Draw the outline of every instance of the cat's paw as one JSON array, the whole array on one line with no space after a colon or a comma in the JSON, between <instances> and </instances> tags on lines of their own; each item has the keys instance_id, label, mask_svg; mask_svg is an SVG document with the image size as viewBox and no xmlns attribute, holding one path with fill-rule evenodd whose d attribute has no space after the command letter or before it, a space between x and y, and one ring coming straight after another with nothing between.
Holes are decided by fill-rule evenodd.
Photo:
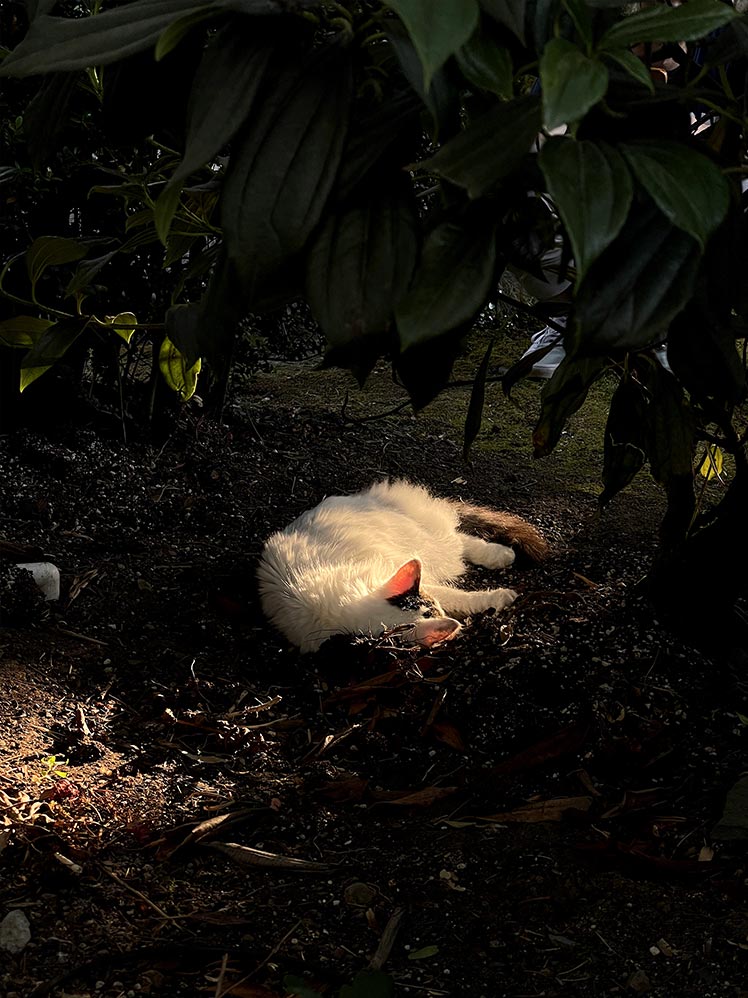
<instances>
[{"instance_id":1,"label":"cat's paw","mask_svg":"<svg viewBox=\"0 0 748 998\"><path fill-rule=\"evenodd\" d=\"M517 598L519 594L515 591L510 589L498 589L489 591L486 595L490 598L489 606L497 610L501 610L512 604Z\"/></svg>"},{"instance_id":2,"label":"cat's paw","mask_svg":"<svg viewBox=\"0 0 748 998\"><path fill-rule=\"evenodd\" d=\"M479 564L484 567L492 569L502 569L511 565L515 559L515 551L510 547L496 543L488 543L481 557Z\"/></svg>"}]
</instances>

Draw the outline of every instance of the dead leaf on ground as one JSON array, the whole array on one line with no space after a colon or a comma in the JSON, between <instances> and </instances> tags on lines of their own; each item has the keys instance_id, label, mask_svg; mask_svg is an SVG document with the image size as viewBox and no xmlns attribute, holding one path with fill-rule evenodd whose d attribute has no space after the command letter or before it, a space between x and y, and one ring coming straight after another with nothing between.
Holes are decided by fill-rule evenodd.
<instances>
[{"instance_id":1,"label":"dead leaf on ground","mask_svg":"<svg viewBox=\"0 0 748 998\"><path fill-rule=\"evenodd\" d=\"M416 791L399 792L395 791L379 791L374 793L375 803L405 806L428 806L454 794L460 788L454 787L429 787Z\"/></svg>"},{"instance_id":2,"label":"dead leaf on ground","mask_svg":"<svg viewBox=\"0 0 748 998\"><path fill-rule=\"evenodd\" d=\"M332 872L336 868L329 864L286 856L234 843L210 842L205 847L222 852L239 865L281 870L292 872L325 873Z\"/></svg>"},{"instance_id":3,"label":"dead leaf on ground","mask_svg":"<svg viewBox=\"0 0 748 998\"><path fill-rule=\"evenodd\" d=\"M494 823L525 823L562 821L568 812L584 813L592 806L592 798L587 796L577 796L575 797L565 797L533 802L507 812L503 812L487 816L481 816L481 820Z\"/></svg>"},{"instance_id":4,"label":"dead leaf on ground","mask_svg":"<svg viewBox=\"0 0 748 998\"><path fill-rule=\"evenodd\" d=\"M159 851L159 858L168 859L185 846L202 842L211 837L226 826L241 822L248 815L257 813L258 808L244 808L244 809L213 816L193 826L183 838L170 847L167 845ZM165 840L171 837L170 833L165 833Z\"/></svg>"},{"instance_id":5,"label":"dead leaf on ground","mask_svg":"<svg viewBox=\"0 0 748 998\"><path fill-rule=\"evenodd\" d=\"M667 789L660 786L637 791L625 791L621 802L610 808L601 816L601 820L624 814L632 811L645 809L661 805Z\"/></svg>"},{"instance_id":6,"label":"dead leaf on ground","mask_svg":"<svg viewBox=\"0 0 748 998\"><path fill-rule=\"evenodd\" d=\"M279 992L269 990L262 986L239 982L232 985L228 979L225 983L225 990L220 993L231 998L284 998Z\"/></svg>"},{"instance_id":7,"label":"dead leaf on ground","mask_svg":"<svg viewBox=\"0 0 748 998\"><path fill-rule=\"evenodd\" d=\"M358 699L364 694L384 688L399 688L408 681L402 670L397 669L370 678L359 684L343 688L332 694L327 698L326 703L330 705Z\"/></svg>"},{"instance_id":8,"label":"dead leaf on ground","mask_svg":"<svg viewBox=\"0 0 748 998\"><path fill-rule=\"evenodd\" d=\"M625 842L607 839L603 842L591 843L578 843L577 850L592 855L596 855L609 863L637 869L640 874L642 870L667 875L695 875L714 874L709 865L696 859L672 859L652 852L649 844L641 841Z\"/></svg>"},{"instance_id":9,"label":"dead leaf on ground","mask_svg":"<svg viewBox=\"0 0 748 998\"><path fill-rule=\"evenodd\" d=\"M363 798L368 787L369 781L362 777L354 775L348 775L339 779L326 782L318 789L318 794L328 800L339 802L360 802Z\"/></svg>"},{"instance_id":10,"label":"dead leaf on ground","mask_svg":"<svg viewBox=\"0 0 748 998\"><path fill-rule=\"evenodd\" d=\"M524 749L500 763L490 771L491 776L502 775L511 775L541 766L562 756L576 752L586 740L590 727L587 723L578 722L562 729L549 737L543 739Z\"/></svg>"},{"instance_id":11,"label":"dead leaf on ground","mask_svg":"<svg viewBox=\"0 0 748 998\"><path fill-rule=\"evenodd\" d=\"M98 568L92 568L82 573L74 578L69 588L67 606L69 607L72 603L80 594L102 571Z\"/></svg>"},{"instance_id":12,"label":"dead leaf on ground","mask_svg":"<svg viewBox=\"0 0 748 998\"><path fill-rule=\"evenodd\" d=\"M430 726L430 730L438 740L446 744L457 751L464 753L467 751L467 747L460 733L456 727L449 722L443 721L437 721Z\"/></svg>"}]
</instances>

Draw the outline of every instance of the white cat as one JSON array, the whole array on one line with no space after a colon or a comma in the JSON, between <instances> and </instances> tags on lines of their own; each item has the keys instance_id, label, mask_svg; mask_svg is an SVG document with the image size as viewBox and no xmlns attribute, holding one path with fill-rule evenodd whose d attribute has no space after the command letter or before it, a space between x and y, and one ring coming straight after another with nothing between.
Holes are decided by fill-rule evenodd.
<instances>
[{"instance_id":1,"label":"white cat","mask_svg":"<svg viewBox=\"0 0 748 998\"><path fill-rule=\"evenodd\" d=\"M403 480L379 483L353 496L328 498L267 540L257 569L263 610L278 629L304 652L316 651L327 637L340 633L377 635L396 627L412 642L427 647L454 637L461 627L458 619L493 607L499 611L513 602L517 594L509 588L468 592L449 585L465 572L466 562L498 570L514 562L515 552L497 539L514 545L534 561L546 556L550 548L538 530L519 517L433 496L424 488ZM484 538L463 532L461 526L483 534Z\"/></svg>"}]
</instances>

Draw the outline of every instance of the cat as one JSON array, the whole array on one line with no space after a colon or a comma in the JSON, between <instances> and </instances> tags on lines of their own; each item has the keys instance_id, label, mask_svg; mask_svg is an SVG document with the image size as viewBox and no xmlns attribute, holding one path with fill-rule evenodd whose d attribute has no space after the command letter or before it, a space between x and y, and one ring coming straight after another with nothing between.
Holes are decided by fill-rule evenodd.
<instances>
[{"instance_id":1,"label":"cat","mask_svg":"<svg viewBox=\"0 0 748 998\"><path fill-rule=\"evenodd\" d=\"M454 638L461 628L459 619L490 608L501 610L513 602L517 595L511 588L469 592L450 585L466 571L466 562L492 569L505 568L515 560L514 545L534 562L547 556L550 546L538 530L518 516L431 495L427 489L406 480L382 481L354 495L329 497L266 540L259 564L258 577L263 612L302 653L316 651L325 640L336 633L377 636L396 628L408 643L426 647Z\"/></svg>"}]
</instances>

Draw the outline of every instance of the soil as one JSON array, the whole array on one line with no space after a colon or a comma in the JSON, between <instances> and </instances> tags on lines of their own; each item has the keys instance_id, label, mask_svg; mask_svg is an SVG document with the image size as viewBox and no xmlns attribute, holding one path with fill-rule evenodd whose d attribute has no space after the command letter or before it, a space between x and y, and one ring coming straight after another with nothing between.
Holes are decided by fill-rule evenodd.
<instances>
[{"instance_id":1,"label":"soil","mask_svg":"<svg viewBox=\"0 0 748 998\"><path fill-rule=\"evenodd\" d=\"M222 424L209 423L194 404L186 407L165 444L128 443L81 425L1 437L0 538L52 560L62 571L61 601L46 604L8 557L0 571L4 625L0 635L0 918L21 911L32 936L19 953L0 952L0 992L11 998L31 996L332 996L382 998L387 995L537 998L634 994L745 998L748 939L744 826L738 800L748 732L748 706L724 664L689 645L655 619L638 586L651 561L663 500L645 477L600 515L597 502L602 426L593 406L578 413L553 456L533 463L528 442L540 386L525 382L508 402L493 390L470 466L461 459L465 393L450 392L416 419L408 409L369 421L401 400L382 367L360 393L345 376L298 362L239 384ZM254 587L254 565L264 538L328 494L356 490L385 475L408 476L437 492L511 509L542 527L557 553L541 566L477 573L469 582L511 585L521 597L507 612L475 618L459 640L427 654L378 642L332 639L316 655L300 656L262 620ZM481 361L479 350L465 360L467 371ZM733 814L722 819L729 793Z\"/></svg>"}]
</instances>

